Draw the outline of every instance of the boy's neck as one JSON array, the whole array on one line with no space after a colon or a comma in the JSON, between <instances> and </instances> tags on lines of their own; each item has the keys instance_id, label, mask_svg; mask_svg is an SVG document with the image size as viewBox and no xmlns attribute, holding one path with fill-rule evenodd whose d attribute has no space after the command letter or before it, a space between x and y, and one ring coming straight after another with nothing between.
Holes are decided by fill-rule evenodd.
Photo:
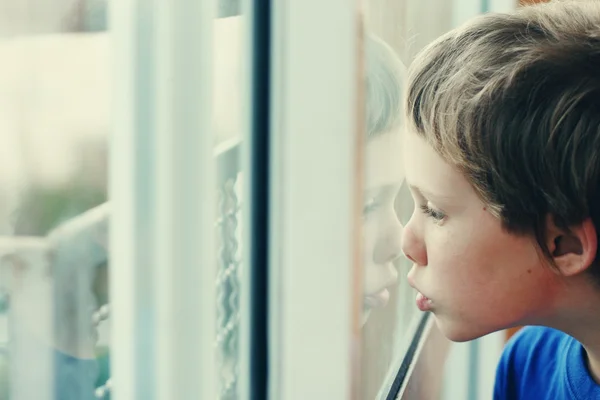
<instances>
[{"instance_id":1,"label":"boy's neck","mask_svg":"<svg viewBox=\"0 0 600 400\"><path fill-rule=\"evenodd\" d=\"M600 291L596 285L592 284L591 285L587 279L572 286L567 290L566 303L556 320L552 321L549 325L570 335L582 344L585 350L587 359L587 368L595 382L600 385Z\"/></svg>"},{"instance_id":2,"label":"boy's neck","mask_svg":"<svg viewBox=\"0 0 600 400\"><path fill-rule=\"evenodd\" d=\"M600 360L590 357L586 349L586 355L587 367L590 374L596 383L600 385Z\"/></svg>"}]
</instances>

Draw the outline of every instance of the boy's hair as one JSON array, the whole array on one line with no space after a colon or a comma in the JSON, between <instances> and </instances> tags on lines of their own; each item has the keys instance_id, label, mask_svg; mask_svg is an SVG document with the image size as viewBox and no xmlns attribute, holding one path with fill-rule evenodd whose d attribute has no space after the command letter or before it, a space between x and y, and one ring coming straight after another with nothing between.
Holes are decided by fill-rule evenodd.
<instances>
[{"instance_id":1,"label":"boy's hair","mask_svg":"<svg viewBox=\"0 0 600 400\"><path fill-rule=\"evenodd\" d=\"M559 2L524 7L512 14L490 14L481 16L440 38L422 51L409 69L406 110L409 128L424 138L444 159L463 173L493 214L500 218L506 231L517 234L533 234L547 260L553 262L546 241L546 222L550 215L559 228L567 230L590 217L598 229L600 222L600 3L585 2ZM592 273L600 281L597 253Z\"/></svg>"},{"instance_id":2,"label":"boy's hair","mask_svg":"<svg viewBox=\"0 0 600 400\"><path fill-rule=\"evenodd\" d=\"M364 52L365 56L365 64L366 86L365 90L367 138L373 138L398 126L402 118L402 88L404 81L405 67L391 47L376 36L367 33L365 40Z\"/></svg>"}]
</instances>

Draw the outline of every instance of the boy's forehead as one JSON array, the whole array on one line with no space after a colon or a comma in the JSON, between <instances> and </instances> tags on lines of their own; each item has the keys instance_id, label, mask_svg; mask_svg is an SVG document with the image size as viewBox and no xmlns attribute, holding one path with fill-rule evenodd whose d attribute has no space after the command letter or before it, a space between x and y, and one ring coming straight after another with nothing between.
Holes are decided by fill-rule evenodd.
<instances>
[{"instance_id":1,"label":"boy's forehead","mask_svg":"<svg viewBox=\"0 0 600 400\"><path fill-rule=\"evenodd\" d=\"M458 169L448 163L422 138L414 132L409 132L404 135L403 147L404 161L404 168L407 182L412 188L417 188L422 192L438 198L451 198L470 189L470 186Z\"/></svg>"}]
</instances>

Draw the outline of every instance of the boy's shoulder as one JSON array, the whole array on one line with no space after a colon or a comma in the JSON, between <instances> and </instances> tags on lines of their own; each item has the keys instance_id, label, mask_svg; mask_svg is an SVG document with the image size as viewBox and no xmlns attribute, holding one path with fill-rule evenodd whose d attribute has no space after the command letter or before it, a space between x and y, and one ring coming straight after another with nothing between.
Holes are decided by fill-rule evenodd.
<instances>
[{"instance_id":1,"label":"boy's shoulder","mask_svg":"<svg viewBox=\"0 0 600 400\"><path fill-rule=\"evenodd\" d=\"M556 350L557 345L562 346L566 345L573 339L566 334L556 329L540 326L528 326L519 330L507 343L503 354L503 358L508 356L514 359L514 361L524 361L524 357L533 355L541 356L550 349Z\"/></svg>"},{"instance_id":2,"label":"boy's shoulder","mask_svg":"<svg viewBox=\"0 0 600 400\"><path fill-rule=\"evenodd\" d=\"M503 366L508 369L521 374L525 372L531 375L535 375L538 371L542 370L546 371L550 367L555 370L556 364L560 362L565 349L570 345L574 339L562 332L558 330L550 328L537 326L529 326L523 328L512 337L507 343L500 360L499 368Z\"/></svg>"},{"instance_id":3,"label":"boy's shoulder","mask_svg":"<svg viewBox=\"0 0 600 400\"><path fill-rule=\"evenodd\" d=\"M560 331L551 328L530 326L522 329L510 339L504 350L497 368L494 399L524 399L534 395L536 399L576 398L570 386L567 368L571 351L578 343L571 337Z\"/></svg>"}]
</instances>

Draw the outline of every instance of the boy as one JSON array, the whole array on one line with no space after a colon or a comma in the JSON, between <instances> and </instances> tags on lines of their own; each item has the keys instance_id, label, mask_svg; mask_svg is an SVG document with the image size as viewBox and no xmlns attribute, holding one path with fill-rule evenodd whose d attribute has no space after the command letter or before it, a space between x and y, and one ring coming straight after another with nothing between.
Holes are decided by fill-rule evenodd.
<instances>
[{"instance_id":1,"label":"boy","mask_svg":"<svg viewBox=\"0 0 600 400\"><path fill-rule=\"evenodd\" d=\"M409 128L405 140L406 178L417 208L403 232L403 252L414 264L407 278L418 291L417 304L421 310L432 311L440 330L452 341L466 341L512 326L529 325L513 338L505 350L497 369L495 399L600 399L600 258L597 251L600 217L600 3L590 2L558 2L523 8L513 14L491 14L480 17L435 41L419 55L410 68L406 108Z\"/></svg>"}]
</instances>

